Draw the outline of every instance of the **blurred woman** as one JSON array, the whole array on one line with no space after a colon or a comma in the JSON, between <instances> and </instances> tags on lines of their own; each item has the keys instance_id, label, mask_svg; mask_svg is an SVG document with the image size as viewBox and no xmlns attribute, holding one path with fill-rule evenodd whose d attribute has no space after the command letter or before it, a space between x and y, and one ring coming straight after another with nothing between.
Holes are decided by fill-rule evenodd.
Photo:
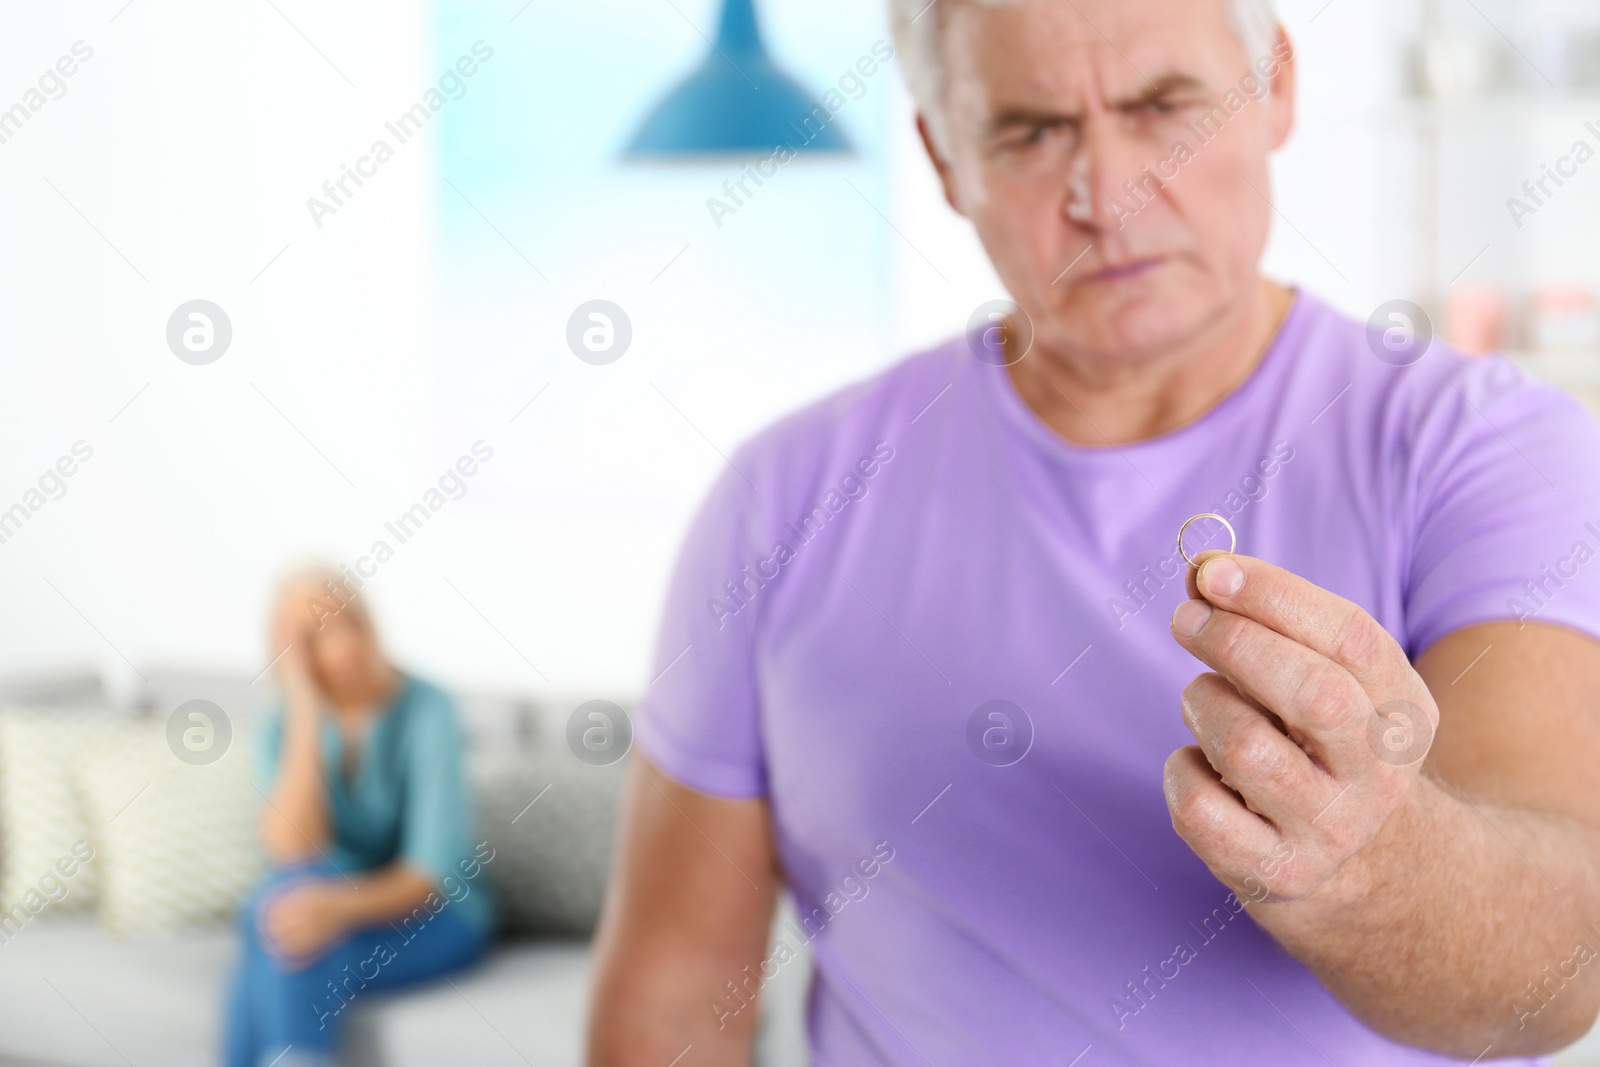
<instances>
[{"instance_id":1,"label":"blurred woman","mask_svg":"<svg viewBox=\"0 0 1600 1067\"><path fill-rule=\"evenodd\" d=\"M265 797L258 830L270 872L242 917L244 953L229 1004L225 1050L227 1067L330 1063L348 1008L367 991L394 988L462 969L482 956L492 927L492 903L481 867L494 857L487 843L474 847L461 737L453 703L443 691L399 670L385 658L362 600L340 587L340 574L319 568L286 579L276 600L272 647L283 696L282 708L267 720L259 748L258 787Z\"/></svg>"}]
</instances>

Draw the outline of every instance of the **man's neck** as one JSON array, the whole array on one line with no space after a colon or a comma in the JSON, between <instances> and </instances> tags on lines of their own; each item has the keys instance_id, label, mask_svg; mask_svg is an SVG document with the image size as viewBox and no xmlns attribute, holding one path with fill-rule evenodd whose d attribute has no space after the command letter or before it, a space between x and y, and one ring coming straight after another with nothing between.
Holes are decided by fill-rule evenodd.
<instances>
[{"instance_id":1,"label":"man's neck","mask_svg":"<svg viewBox=\"0 0 1600 1067\"><path fill-rule=\"evenodd\" d=\"M1039 346L1008 370L1020 398L1055 432L1070 444L1092 447L1123 444L1159 437L1198 419L1242 385L1255 371L1276 337L1294 298L1290 290L1260 279L1248 304L1197 340L1142 361L1107 368L1103 359L1041 350Z\"/></svg>"}]
</instances>

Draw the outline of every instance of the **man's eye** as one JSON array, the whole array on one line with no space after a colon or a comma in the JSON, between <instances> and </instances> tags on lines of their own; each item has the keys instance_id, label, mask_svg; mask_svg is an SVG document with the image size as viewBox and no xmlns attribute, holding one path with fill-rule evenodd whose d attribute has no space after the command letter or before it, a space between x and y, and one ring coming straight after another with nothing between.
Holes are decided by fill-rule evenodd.
<instances>
[{"instance_id":1,"label":"man's eye","mask_svg":"<svg viewBox=\"0 0 1600 1067\"><path fill-rule=\"evenodd\" d=\"M1004 153L1011 153L1037 146L1042 137L1042 130L1036 126L1025 132L1017 132L997 140L994 145L997 152Z\"/></svg>"},{"instance_id":2,"label":"man's eye","mask_svg":"<svg viewBox=\"0 0 1600 1067\"><path fill-rule=\"evenodd\" d=\"M994 140L993 151L1000 155L1027 152L1042 148L1050 149L1057 144L1071 144L1076 135L1076 123L1070 120L1054 121L1043 121L1028 125L1020 124Z\"/></svg>"},{"instance_id":3,"label":"man's eye","mask_svg":"<svg viewBox=\"0 0 1600 1067\"><path fill-rule=\"evenodd\" d=\"M1065 124L1043 124L1032 127L1021 143L1027 146L1035 146L1041 143L1048 136L1059 133L1066 129Z\"/></svg>"},{"instance_id":4,"label":"man's eye","mask_svg":"<svg viewBox=\"0 0 1600 1067\"><path fill-rule=\"evenodd\" d=\"M1182 110L1184 106L1182 102L1164 98L1144 102L1139 109L1147 114L1162 115L1172 114Z\"/></svg>"}]
</instances>

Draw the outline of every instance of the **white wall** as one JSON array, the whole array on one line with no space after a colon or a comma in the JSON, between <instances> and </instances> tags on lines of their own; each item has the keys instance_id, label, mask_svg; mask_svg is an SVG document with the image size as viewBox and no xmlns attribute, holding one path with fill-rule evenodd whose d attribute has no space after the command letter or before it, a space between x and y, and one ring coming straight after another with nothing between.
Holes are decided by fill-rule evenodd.
<instances>
[{"instance_id":1,"label":"white wall","mask_svg":"<svg viewBox=\"0 0 1600 1067\"><path fill-rule=\"evenodd\" d=\"M137 672L168 664L256 673L268 659L262 623L272 575L308 554L352 562L477 438L491 443L496 457L370 584L380 618L401 657L453 684L574 694L632 692L643 685L666 574L688 516L729 450L779 413L889 360L884 321L850 273L875 263L882 240L854 221L853 267L818 273L821 243L801 257L773 254L799 234L826 240L804 217L820 196L851 197L844 176L878 197L886 77L845 118L864 153L848 165L797 164L723 235L711 228L702 203L730 168L619 168L615 150L645 105L704 52L703 39L671 6L613 1L572 9L473 4L491 27L500 84L530 85L550 121L503 137L545 141L562 194L509 223L481 182L466 189L519 250L514 253L436 181L437 137L409 144L320 229L304 205L432 81L462 43L435 40L430 4L229 4L135 2L15 10L0 41L0 100L8 104L80 38L95 54L0 152L0 225L9 253L0 264L0 508L7 507L80 438L95 456L0 549L0 674L34 673L91 661L131 685ZM831 80L884 33L878 11L788 3L768 13L781 56L810 85ZM561 341L571 307L599 291L620 294L640 330L635 356L601 374L573 360ZM181 364L165 347L165 320L178 303L198 297L218 302L233 319L233 348L210 367ZM651 82L618 106L619 75L644 68ZM471 247L442 253L440 210ZM677 6L709 33L713 1ZM545 385L549 391L513 424L509 417ZM523 248L549 281L524 274ZM480 87L456 108L489 104ZM658 284L657 271L693 242Z\"/></svg>"},{"instance_id":2,"label":"white wall","mask_svg":"<svg viewBox=\"0 0 1600 1067\"><path fill-rule=\"evenodd\" d=\"M60 100L49 103L0 149L0 224L8 253L0 262L0 360L0 502L11 505L44 469L80 438L95 450L62 497L46 506L0 548L0 595L11 608L0 623L0 667L10 674L88 659L127 672L113 646L134 663L219 663L254 674L264 662L264 586L277 563L298 546L336 547L372 524L373 508L394 491L414 492L414 471L432 451L422 378L428 224L417 208L430 182L425 155L405 160L364 192L361 207L320 233L310 227L303 201L355 146L365 145L385 100L413 93L426 66L425 4L279 5L359 88L354 90L271 6L135 2L130 5L12 5L0 43L0 99L8 105L78 39L95 49ZM218 302L232 317L235 339L225 358L207 368L184 365L165 347L165 320L178 303L198 297ZM357 484L354 491L305 443L290 421Z\"/></svg>"},{"instance_id":3,"label":"white wall","mask_svg":"<svg viewBox=\"0 0 1600 1067\"><path fill-rule=\"evenodd\" d=\"M0 153L0 510L81 438L95 455L0 553L0 675L93 661L123 675L167 663L256 672L266 662L262 622L271 575L309 552L351 561L477 437L494 444L496 460L373 580L372 595L401 656L453 684L571 693L625 693L643 685L666 572L689 514L728 450L778 413L962 328L971 308L1001 293L967 226L946 209L910 127L910 105L898 83L883 79L844 117L863 154L847 164L798 164L723 229L711 227L702 204L728 168L619 168L614 156L639 110L706 47L684 16L710 33L715 1L600 0L576 9L483 0L472 7L493 33L497 67L455 109L495 107L495 91L533 94L537 124L504 132L506 152L539 155L540 197L496 186L492 169L460 179L520 251L516 254L438 184L432 137L406 148L319 230L304 203L428 85L462 42L433 40L435 14L424 1L215 5L197 0L99 0L91 5L12 5L0 46L0 108L81 38L95 55ZM1281 4L1300 51L1303 111L1299 132L1275 164L1280 222L1266 258L1269 272L1310 287L1355 315L1413 290L1416 169L1399 61L1415 15L1376 0ZM812 86L827 82L885 33L878 5L784 1L763 5L781 59ZM624 302L639 331L637 355L599 373L565 353L561 339L570 308L596 294ZM168 313L195 296L219 302L234 320L234 348L208 368L179 363L163 343ZM1478 270L1560 262L1562 251L1521 250L1509 239ZM1494 187L1460 192L1466 213L1501 211ZM845 180L875 200L908 240L895 236ZM1560 210L1589 212L1594 198L1576 194ZM544 386L549 390L513 424L509 416ZM1446 239L1445 260L1476 237ZM1536 173L1541 143L1520 150Z\"/></svg>"}]
</instances>

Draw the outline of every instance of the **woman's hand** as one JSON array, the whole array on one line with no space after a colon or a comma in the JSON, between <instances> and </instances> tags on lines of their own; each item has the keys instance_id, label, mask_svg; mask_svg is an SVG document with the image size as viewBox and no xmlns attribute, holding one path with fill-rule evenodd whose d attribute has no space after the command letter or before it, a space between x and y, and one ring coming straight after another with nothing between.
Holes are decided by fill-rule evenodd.
<instances>
[{"instance_id":1,"label":"woman's hand","mask_svg":"<svg viewBox=\"0 0 1600 1067\"><path fill-rule=\"evenodd\" d=\"M351 928L350 888L336 881L318 880L301 883L286 890L268 905L263 921L263 940L271 952L298 970L322 955Z\"/></svg>"},{"instance_id":2,"label":"woman's hand","mask_svg":"<svg viewBox=\"0 0 1600 1067\"><path fill-rule=\"evenodd\" d=\"M284 702L280 748L273 786L263 793L267 801L260 812L260 834L267 855L275 865L286 866L315 860L334 844L334 828L328 802L323 750L326 695L312 668L311 606L319 595L316 586L309 580L286 584L278 595L271 624L274 663Z\"/></svg>"},{"instance_id":3,"label":"woman's hand","mask_svg":"<svg viewBox=\"0 0 1600 1067\"><path fill-rule=\"evenodd\" d=\"M286 710L291 714L316 712L322 701L321 693L311 669L309 656L310 630L306 616L289 597L278 605L273 627L273 648L278 651L276 672L285 697Z\"/></svg>"}]
</instances>

